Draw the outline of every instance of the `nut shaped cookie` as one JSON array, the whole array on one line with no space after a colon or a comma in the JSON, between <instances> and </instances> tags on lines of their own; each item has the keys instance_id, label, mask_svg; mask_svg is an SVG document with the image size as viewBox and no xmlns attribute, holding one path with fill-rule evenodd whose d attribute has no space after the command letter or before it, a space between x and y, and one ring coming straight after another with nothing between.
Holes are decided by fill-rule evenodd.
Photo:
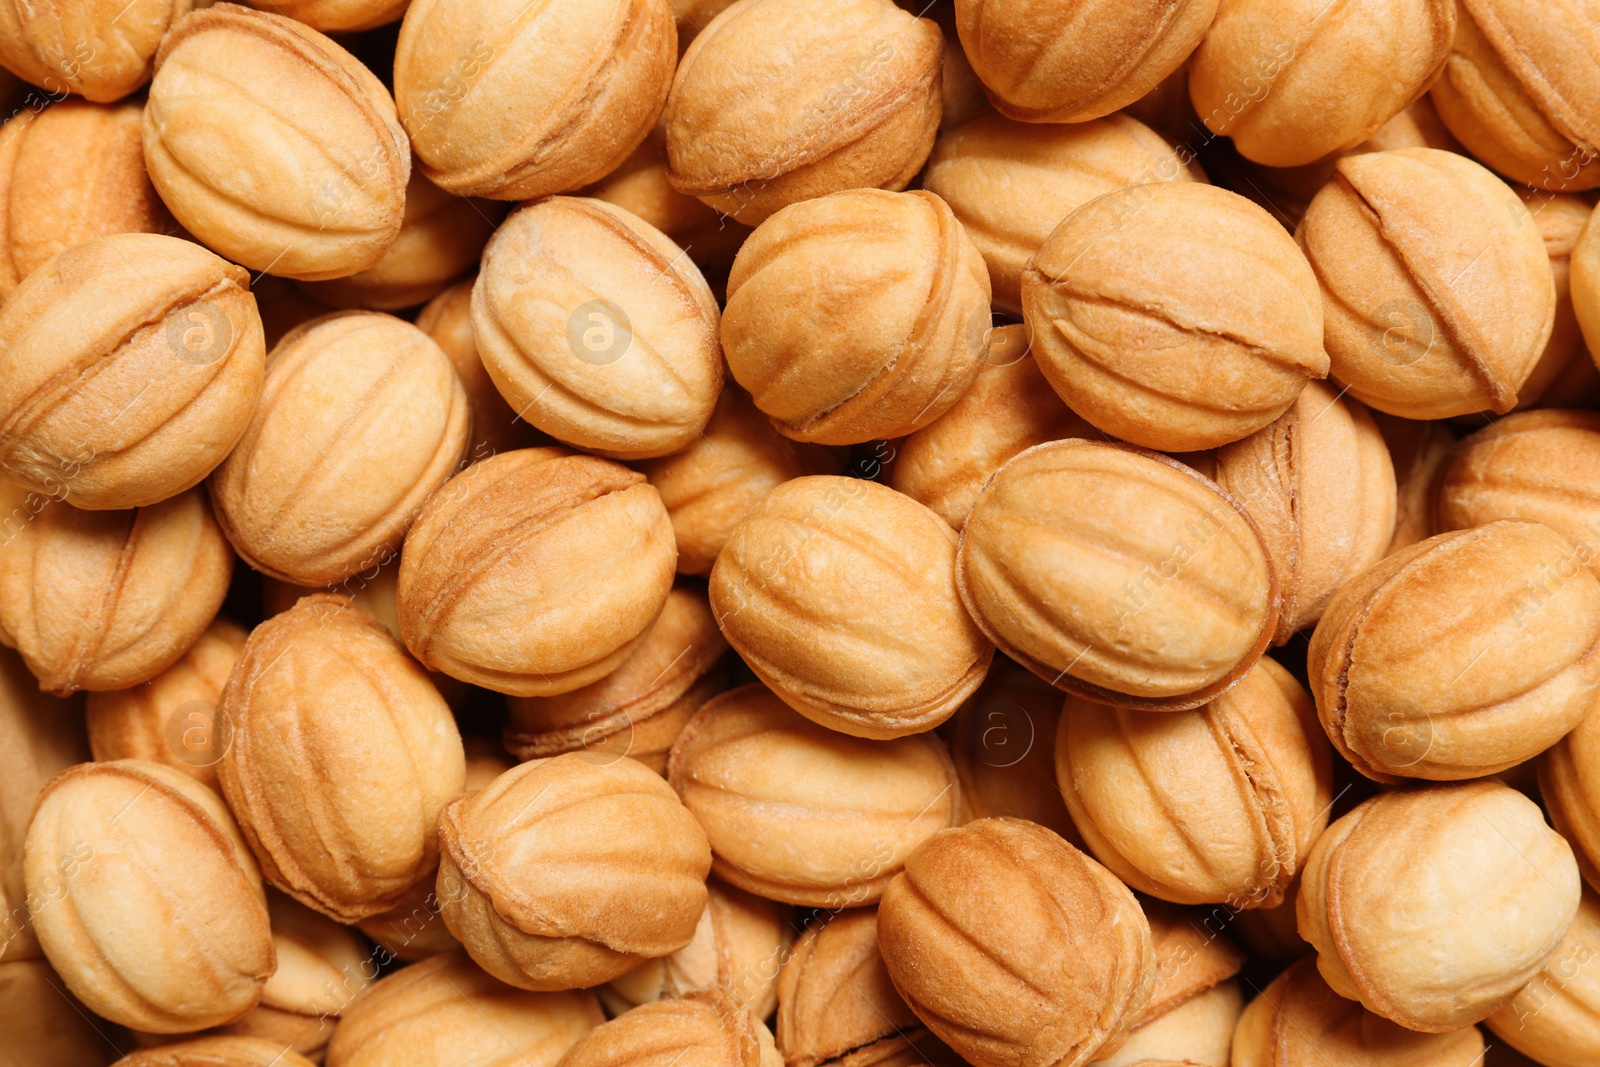
<instances>
[{"instance_id":1,"label":"nut shaped cookie","mask_svg":"<svg viewBox=\"0 0 1600 1067\"><path fill-rule=\"evenodd\" d=\"M1286 411L1307 381L1327 376L1329 364L1323 348L1323 313L1316 275L1280 225L1264 210L1238 194L1198 182L1156 182L1105 193L1068 214L1040 247L1021 276L1023 313L1034 334L1034 356L1049 383L1075 411L1106 433L1145 447L1170 451L1193 451L1225 445L1261 429Z\"/></svg>"},{"instance_id":2,"label":"nut shaped cookie","mask_svg":"<svg viewBox=\"0 0 1600 1067\"><path fill-rule=\"evenodd\" d=\"M727 308L722 320L722 340L731 373L781 433L800 441L839 445L905 435L931 423L955 404L978 373L988 347L990 282L981 255L947 205L932 193L852 190L790 206L760 225L742 246L729 275Z\"/></svg>"},{"instance_id":3,"label":"nut shaped cookie","mask_svg":"<svg viewBox=\"0 0 1600 1067\"><path fill-rule=\"evenodd\" d=\"M402 226L411 156L389 92L354 56L320 32L282 15L223 2L188 14L163 40L144 116L145 159L153 184L179 223L203 243L250 270L306 280L344 277L373 266L393 244ZM270 91L248 92L243 86L270 87Z\"/></svg>"},{"instance_id":4,"label":"nut shaped cookie","mask_svg":"<svg viewBox=\"0 0 1600 1067\"><path fill-rule=\"evenodd\" d=\"M984 679L994 650L964 609L956 588L956 535L935 513L909 498L878 484L839 476L809 476L783 483L756 505L735 530L711 570L710 604L725 637L760 679L795 710L826 727L860 737L886 739L925 731L948 719Z\"/></svg>"},{"instance_id":5,"label":"nut shaped cookie","mask_svg":"<svg viewBox=\"0 0 1600 1067\"><path fill-rule=\"evenodd\" d=\"M689 943L708 899L704 882L712 861L705 835L669 785L641 763L606 753L576 752L523 764L446 806L439 819L441 859L437 890L446 924L480 966L507 984L536 991L582 988L613 980L649 958L669 955Z\"/></svg>"},{"instance_id":6,"label":"nut shaped cookie","mask_svg":"<svg viewBox=\"0 0 1600 1067\"><path fill-rule=\"evenodd\" d=\"M397 586L400 631L409 650L428 668L514 696L550 696L579 689L618 669L644 638L671 591L676 555L671 524L657 491L638 473L611 462L557 448L530 448L499 454L466 468L432 496L407 534Z\"/></svg>"},{"instance_id":7,"label":"nut shaped cookie","mask_svg":"<svg viewBox=\"0 0 1600 1067\"><path fill-rule=\"evenodd\" d=\"M1034 123L1079 123L1105 116L1135 102L1183 64L1201 41L1218 10L1217 0L1076 0L1072 2L1007 4L1001 0L957 0L955 21L963 47L996 110L1012 119Z\"/></svg>"},{"instance_id":8,"label":"nut shaped cookie","mask_svg":"<svg viewBox=\"0 0 1600 1067\"><path fill-rule=\"evenodd\" d=\"M96 1014L120 1024L158 1033L184 1033L232 1021L254 1007L277 964L259 872L226 806L215 792L177 771L147 760L79 764L57 776L41 794L27 838L25 872L34 927L45 953L68 988Z\"/></svg>"},{"instance_id":9,"label":"nut shaped cookie","mask_svg":"<svg viewBox=\"0 0 1600 1067\"><path fill-rule=\"evenodd\" d=\"M1325 344L1332 376L1349 387L1349 395L1378 410L1410 419L1437 419L1483 411L1506 413L1516 405L1518 391L1536 367L1554 325L1555 282L1540 230L1502 181L1466 156L1431 148L1407 148L1345 156L1335 165L1335 175L1313 199L1295 235L1320 280L1326 312Z\"/></svg>"},{"instance_id":10,"label":"nut shaped cookie","mask_svg":"<svg viewBox=\"0 0 1600 1067\"><path fill-rule=\"evenodd\" d=\"M1578 911L1581 883L1569 844L1549 828L1534 802L1494 780L1382 793L1333 823L1313 847L1296 904L1300 931L1317 951L1317 967L1333 991L1408 1029L1428 1033L1449 1033L1484 1019L1512 999L1552 959Z\"/></svg>"},{"instance_id":11,"label":"nut shaped cookie","mask_svg":"<svg viewBox=\"0 0 1600 1067\"><path fill-rule=\"evenodd\" d=\"M574 190L601 178L621 164L646 137L662 109L673 74L676 37L670 0L562 0L533 7L503 0L417 0L409 6L401 26L394 62L395 102L412 146L428 179L456 195L521 201Z\"/></svg>"},{"instance_id":12,"label":"nut shaped cookie","mask_svg":"<svg viewBox=\"0 0 1600 1067\"><path fill-rule=\"evenodd\" d=\"M1340 752L1368 777L1391 784L1406 778L1457 780L1497 773L1539 754L1573 730L1595 704L1600 675L1600 580L1595 580L1582 549L1539 523L1505 520L1439 535L1390 556L1339 589L1313 634L1307 656L1308 680L1326 731Z\"/></svg>"},{"instance_id":13,"label":"nut shaped cookie","mask_svg":"<svg viewBox=\"0 0 1600 1067\"><path fill-rule=\"evenodd\" d=\"M678 65L664 115L670 185L746 225L755 226L785 206L848 189L904 189L921 168L932 147L941 112L941 32L932 20L919 18L886 0L760 0L728 7L697 34Z\"/></svg>"},{"instance_id":14,"label":"nut shaped cookie","mask_svg":"<svg viewBox=\"0 0 1600 1067\"><path fill-rule=\"evenodd\" d=\"M1238 503L1197 472L1164 456L1119 444L1071 439L1036 446L1013 458L990 479L962 530L956 570L961 596L975 620L1000 650L1058 688L1093 701L1149 710L1179 710L1201 706L1239 681L1261 655L1277 625L1279 578L1254 524Z\"/></svg>"},{"instance_id":15,"label":"nut shaped cookie","mask_svg":"<svg viewBox=\"0 0 1600 1067\"><path fill-rule=\"evenodd\" d=\"M6 300L0 315L0 473L30 490L88 509L123 509L157 503L196 485L230 453L245 432L263 390L265 347L262 326L246 272L190 241L154 234L117 234L70 249L37 269Z\"/></svg>"},{"instance_id":16,"label":"nut shaped cookie","mask_svg":"<svg viewBox=\"0 0 1600 1067\"><path fill-rule=\"evenodd\" d=\"M936 835L917 850L886 892L878 912L880 947L893 984L919 1019L970 1063L984 1067L1033 1063L1078 1067L1115 1052L1151 1000L1156 971L1150 927L1131 892L1100 865L1039 825L1013 819L984 819Z\"/></svg>"}]
</instances>

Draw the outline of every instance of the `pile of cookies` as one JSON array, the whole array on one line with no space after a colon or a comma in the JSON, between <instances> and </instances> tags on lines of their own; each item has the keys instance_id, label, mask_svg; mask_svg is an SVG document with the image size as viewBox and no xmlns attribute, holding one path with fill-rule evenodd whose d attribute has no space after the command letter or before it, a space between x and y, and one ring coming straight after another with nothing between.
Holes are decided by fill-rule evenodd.
<instances>
[{"instance_id":1,"label":"pile of cookies","mask_svg":"<svg viewBox=\"0 0 1600 1067\"><path fill-rule=\"evenodd\" d=\"M0 0L0 745L0 1067L1436 1067L1600 1065L1600 223L1600 4L1593 0L272 0L194 5L188 0Z\"/></svg>"}]
</instances>

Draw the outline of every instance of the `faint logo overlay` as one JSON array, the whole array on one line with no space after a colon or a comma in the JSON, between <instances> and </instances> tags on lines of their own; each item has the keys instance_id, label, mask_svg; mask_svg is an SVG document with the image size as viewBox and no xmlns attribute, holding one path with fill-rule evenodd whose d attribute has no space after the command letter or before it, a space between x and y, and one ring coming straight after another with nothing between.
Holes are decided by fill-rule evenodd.
<instances>
[{"instance_id":1,"label":"faint logo overlay","mask_svg":"<svg viewBox=\"0 0 1600 1067\"><path fill-rule=\"evenodd\" d=\"M180 704L169 717L166 729L166 738L169 749L178 760L190 766L205 767L218 763L230 748L233 735L233 725L230 718L212 703L204 700L196 699Z\"/></svg>"},{"instance_id":2,"label":"faint logo overlay","mask_svg":"<svg viewBox=\"0 0 1600 1067\"><path fill-rule=\"evenodd\" d=\"M982 353L982 362L989 363L994 337L993 315L987 303L973 309L962 325L962 338L968 350ZM1005 358L1007 362L1013 362L1015 353L1009 353Z\"/></svg>"},{"instance_id":3,"label":"faint logo overlay","mask_svg":"<svg viewBox=\"0 0 1600 1067\"><path fill-rule=\"evenodd\" d=\"M631 347L632 333L630 320L621 307L609 300L595 299L581 305L569 316L566 333L568 346L579 359L594 366L610 366L625 356Z\"/></svg>"},{"instance_id":4,"label":"faint logo overlay","mask_svg":"<svg viewBox=\"0 0 1600 1067\"><path fill-rule=\"evenodd\" d=\"M1544 1008L1553 1002L1583 998L1581 990L1567 991L1600 956L1600 927L1582 912L1567 933L1567 940L1571 945L1570 950L1559 955L1549 963L1541 974L1522 989L1510 1005L1517 1016L1518 1030L1523 1030L1542 1014Z\"/></svg>"},{"instance_id":5,"label":"faint logo overlay","mask_svg":"<svg viewBox=\"0 0 1600 1067\"><path fill-rule=\"evenodd\" d=\"M221 358L231 347L233 332L231 322L222 309L208 301L199 301L179 313L168 318L165 331L166 342L170 352L180 360L195 366L206 366Z\"/></svg>"},{"instance_id":6,"label":"faint logo overlay","mask_svg":"<svg viewBox=\"0 0 1600 1067\"><path fill-rule=\"evenodd\" d=\"M761 557L750 562L745 582L730 591L716 617L719 627L750 605L755 594L764 592L773 585L783 588L792 580L787 571L801 557L806 545L810 540L829 528L831 521L852 504L866 496L865 479L858 475L844 479L827 489L822 498L809 509L805 522L786 522L783 537L775 541Z\"/></svg>"},{"instance_id":7,"label":"faint logo overlay","mask_svg":"<svg viewBox=\"0 0 1600 1067\"><path fill-rule=\"evenodd\" d=\"M1001 333L1000 328L992 325L992 318L984 313L983 320L984 365L993 368L1000 368L1013 365L1030 356L1033 343L1033 331L1031 326L1025 326L1025 332L1020 342L1014 337L1014 332ZM968 328L975 330L980 328L975 324Z\"/></svg>"},{"instance_id":8,"label":"faint logo overlay","mask_svg":"<svg viewBox=\"0 0 1600 1067\"><path fill-rule=\"evenodd\" d=\"M823 911L836 912L868 903L877 882L891 864L903 864L904 858L889 841L880 838L874 840L869 853L858 859L853 869L844 880L842 888L832 891L824 897Z\"/></svg>"},{"instance_id":9,"label":"faint logo overlay","mask_svg":"<svg viewBox=\"0 0 1600 1067\"><path fill-rule=\"evenodd\" d=\"M848 477L874 481L880 477L897 456L896 441L879 439L856 447L853 452L849 466L843 473Z\"/></svg>"},{"instance_id":10,"label":"faint logo overlay","mask_svg":"<svg viewBox=\"0 0 1600 1067\"><path fill-rule=\"evenodd\" d=\"M1380 721L1381 728L1382 762L1389 768L1406 768L1416 765L1428 756L1434 740L1431 718L1421 707L1409 701L1400 700L1390 705Z\"/></svg>"},{"instance_id":11,"label":"faint logo overlay","mask_svg":"<svg viewBox=\"0 0 1600 1067\"><path fill-rule=\"evenodd\" d=\"M1433 318L1422 305L1411 299L1398 299L1385 302L1370 313L1373 330L1370 342L1373 352L1392 366L1403 367L1413 364L1425 356L1431 348L1434 340Z\"/></svg>"},{"instance_id":12,"label":"faint logo overlay","mask_svg":"<svg viewBox=\"0 0 1600 1067\"><path fill-rule=\"evenodd\" d=\"M1144 563L1138 578L1124 581L1122 595L1111 600L1119 632L1128 626L1129 621L1162 596L1166 588L1180 576L1185 565L1197 557L1202 549L1224 529L1224 521L1235 514L1235 504L1230 500L1217 500L1198 521L1185 521L1185 536L1174 543L1168 554L1157 564Z\"/></svg>"},{"instance_id":13,"label":"faint logo overlay","mask_svg":"<svg viewBox=\"0 0 1600 1067\"><path fill-rule=\"evenodd\" d=\"M984 765L999 769L1015 766L1028 756L1036 741L1035 725L1029 712L1015 701L997 697L988 700L980 707L977 725L979 732L977 737L979 758Z\"/></svg>"},{"instance_id":14,"label":"faint logo overlay","mask_svg":"<svg viewBox=\"0 0 1600 1067\"><path fill-rule=\"evenodd\" d=\"M473 43L469 52L457 59L433 87L421 95L411 107L408 125L415 136L466 96L496 55L496 50L481 38Z\"/></svg>"},{"instance_id":15,"label":"faint logo overlay","mask_svg":"<svg viewBox=\"0 0 1600 1067\"><path fill-rule=\"evenodd\" d=\"M604 765L609 765L629 756L633 750L635 739L635 725L631 714L624 713L620 726L612 713L597 711L588 716L589 725L585 728L581 737L582 750L597 753L606 758Z\"/></svg>"}]
</instances>

